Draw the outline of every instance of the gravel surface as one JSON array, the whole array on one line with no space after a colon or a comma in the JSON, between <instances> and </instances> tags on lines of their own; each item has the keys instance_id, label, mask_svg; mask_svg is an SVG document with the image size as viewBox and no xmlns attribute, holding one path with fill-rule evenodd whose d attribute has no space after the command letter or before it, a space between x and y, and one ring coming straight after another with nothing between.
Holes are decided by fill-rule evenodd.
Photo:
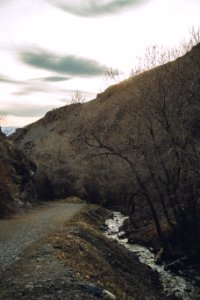
<instances>
[{"instance_id":1,"label":"gravel surface","mask_svg":"<svg viewBox=\"0 0 200 300\"><path fill-rule=\"evenodd\" d=\"M15 218L8 220L0 220L0 274L8 267L19 259L20 255L24 249L30 245L34 242L58 229L62 229L64 225L65 221L69 219L82 208L84 204L67 203L63 201L58 201L54 202L47 202L43 205L38 207L32 211L26 214L17 216Z\"/></svg>"},{"instance_id":2,"label":"gravel surface","mask_svg":"<svg viewBox=\"0 0 200 300\"><path fill-rule=\"evenodd\" d=\"M59 251L55 249L48 241L49 240L45 238L34 243L23 251L23 256L16 262L9 267L0 277L0 300L45 300L43 299L52 300L81 300L98 300L99 298L94 295L86 282L82 282L66 264L62 260L58 259Z\"/></svg>"}]
</instances>

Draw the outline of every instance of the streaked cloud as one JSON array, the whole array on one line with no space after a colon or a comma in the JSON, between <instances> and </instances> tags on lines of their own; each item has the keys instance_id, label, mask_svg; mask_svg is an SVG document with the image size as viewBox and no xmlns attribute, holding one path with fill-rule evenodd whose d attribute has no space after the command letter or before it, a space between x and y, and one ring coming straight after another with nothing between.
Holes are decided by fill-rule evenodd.
<instances>
[{"instance_id":1,"label":"streaked cloud","mask_svg":"<svg viewBox=\"0 0 200 300\"><path fill-rule=\"evenodd\" d=\"M2 6L10 4L10 2L13 2L13 0L0 0L0 6Z\"/></svg>"},{"instance_id":2,"label":"streaked cloud","mask_svg":"<svg viewBox=\"0 0 200 300\"><path fill-rule=\"evenodd\" d=\"M12 95L17 96L22 96L40 92L58 92L58 87L57 89L46 84L53 82L68 80L71 78L67 77L59 77L53 76L41 78L34 79L30 79L25 81L19 81L3 75L0 75L0 84L7 84L14 85L18 89L17 91L12 93Z\"/></svg>"},{"instance_id":3,"label":"streaked cloud","mask_svg":"<svg viewBox=\"0 0 200 300\"><path fill-rule=\"evenodd\" d=\"M44 50L36 49L31 49L29 50L19 52L19 56L22 62L28 65L41 69L53 71L62 74L66 74L70 76L87 77L92 77L96 76L103 75L108 68L105 66L98 63L97 61L72 55L63 56L59 56Z\"/></svg>"},{"instance_id":4,"label":"streaked cloud","mask_svg":"<svg viewBox=\"0 0 200 300\"><path fill-rule=\"evenodd\" d=\"M67 81L71 79L72 79L72 77L68 77L54 76L49 76L51 77L38 78L38 80L46 82L58 82Z\"/></svg>"},{"instance_id":5,"label":"streaked cloud","mask_svg":"<svg viewBox=\"0 0 200 300\"><path fill-rule=\"evenodd\" d=\"M84 17L88 17L105 15L110 14L117 13L126 9L139 5L144 4L142 3L149 1L147 0L106 0L102 1L96 0L84 0L86 1L79 0L73 1L75 0L67 0L69 1L61 0L50 0L51 3L56 6L67 12L72 14L77 15Z\"/></svg>"},{"instance_id":6,"label":"streaked cloud","mask_svg":"<svg viewBox=\"0 0 200 300\"><path fill-rule=\"evenodd\" d=\"M42 116L48 111L56 107L52 105L44 105L25 103L21 103L11 102L4 106L4 111L6 115L11 115L17 117L38 117Z\"/></svg>"},{"instance_id":7,"label":"streaked cloud","mask_svg":"<svg viewBox=\"0 0 200 300\"><path fill-rule=\"evenodd\" d=\"M15 84L24 84L22 82L18 81L6 76L0 74L0 83Z\"/></svg>"},{"instance_id":8,"label":"streaked cloud","mask_svg":"<svg viewBox=\"0 0 200 300\"><path fill-rule=\"evenodd\" d=\"M23 86L20 86L20 87L16 92L12 93L12 95L17 96L25 96L30 95L36 93L42 93L47 94L58 93L62 91L60 87L57 87L49 85L47 81L43 80L43 78L41 79L35 80L35 79L24 82Z\"/></svg>"},{"instance_id":9,"label":"streaked cloud","mask_svg":"<svg viewBox=\"0 0 200 300\"><path fill-rule=\"evenodd\" d=\"M17 91L12 93L12 95L17 96L22 96L29 95L34 93L53 92L55 93L61 90L59 89L61 88L48 85L54 82L61 82L70 80L73 77L61 76L53 76L43 77L39 78L29 79L25 81L19 81L1 74L0 75L0 84L9 84L18 87Z\"/></svg>"},{"instance_id":10,"label":"streaked cloud","mask_svg":"<svg viewBox=\"0 0 200 300\"><path fill-rule=\"evenodd\" d=\"M34 93L38 93L42 92L41 93L46 91L47 89L43 87L39 87L38 85L38 87L29 85L25 85L24 87L17 91L13 93L12 94L12 95L17 96L23 96L30 95Z\"/></svg>"}]
</instances>

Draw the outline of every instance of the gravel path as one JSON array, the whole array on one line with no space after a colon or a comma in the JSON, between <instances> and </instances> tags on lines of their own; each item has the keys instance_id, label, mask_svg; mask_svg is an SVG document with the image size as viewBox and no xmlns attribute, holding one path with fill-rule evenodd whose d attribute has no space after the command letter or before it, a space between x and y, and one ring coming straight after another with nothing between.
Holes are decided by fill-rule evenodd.
<instances>
[{"instance_id":1,"label":"gravel path","mask_svg":"<svg viewBox=\"0 0 200 300\"><path fill-rule=\"evenodd\" d=\"M67 203L63 201L58 201L54 202L46 203L45 204L24 215L17 216L13 219L7 220L0 220L0 273L3 271L14 262L18 260L21 253L24 249L34 242L45 236L58 229L62 229L66 220L68 220L84 206L84 204Z\"/></svg>"}]
</instances>

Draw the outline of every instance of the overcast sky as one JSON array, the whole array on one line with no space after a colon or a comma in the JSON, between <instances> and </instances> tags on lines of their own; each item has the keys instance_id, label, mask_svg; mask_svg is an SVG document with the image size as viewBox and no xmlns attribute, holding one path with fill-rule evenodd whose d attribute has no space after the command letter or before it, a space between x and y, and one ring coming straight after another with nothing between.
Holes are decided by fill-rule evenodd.
<instances>
[{"instance_id":1,"label":"overcast sky","mask_svg":"<svg viewBox=\"0 0 200 300\"><path fill-rule=\"evenodd\" d=\"M127 76L137 62L137 57L142 55L146 47L155 44L171 47L177 47L180 41L189 37L189 31L193 25L196 28L200 26L200 0L33 0L0 0L0 113L6 113L8 126L23 126L36 120L41 117L49 110L69 103L74 90L79 90L86 99L91 99L106 87L104 77L105 71L110 67L119 69Z\"/></svg>"}]
</instances>

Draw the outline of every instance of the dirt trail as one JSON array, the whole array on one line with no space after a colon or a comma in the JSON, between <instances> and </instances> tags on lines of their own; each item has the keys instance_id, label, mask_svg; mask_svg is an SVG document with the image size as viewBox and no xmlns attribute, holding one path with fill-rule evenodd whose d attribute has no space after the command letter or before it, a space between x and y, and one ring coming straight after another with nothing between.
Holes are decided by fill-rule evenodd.
<instances>
[{"instance_id":1,"label":"dirt trail","mask_svg":"<svg viewBox=\"0 0 200 300\"><path fill-rule=\"evenodd\" d=\"M70 218L74 213L79 211L84 204L80 205L63 203L58 202L46 205L47 206L36 210L36 212L14 220L2 222L5 231L6 229L9 236L2 235L0 243L8 243L7 248L10 251L4 251L4 258L10 258L14 252L14 260L17 260L0 275L0 300L76 300L96 300L100 299L143 300L165 300L170 299L163 294L159 283L157 274L148 267L140 263L135 254L129 252L123 247L108 239L102 232L102 226L105 226L105 220L111 215L110 211L95 206L87 205L80 214L77 214L74 218ZM27 237L27 244L21 246L18 242L19 238L21 242L26 243ZM21 253L18 260L18 256L13 249ZM65 223L66 218L71 220ZM7 266L11 263L8 259ZM9 248L9 242L13 244Z\"/></svg>"},{"instance_id":2,"label":"dirt trail","mask_svg":"<svg viewBox=\"0 0 200 300\"><path fill-rule=\"evenodd\" d=\"M3 271L14 262L18 260L20 255L24 249L33 243L41 238L46 236L54 231L58 229L62 229L64 225L65 221L69 219L81 209L85 205L83 204L68 203L64 201L57 201L55 202L47 202L41 206L26 214L17 216L15 218L8 220L0 220L0 275L2 271Z\"/></svg>"}]
</instances>

